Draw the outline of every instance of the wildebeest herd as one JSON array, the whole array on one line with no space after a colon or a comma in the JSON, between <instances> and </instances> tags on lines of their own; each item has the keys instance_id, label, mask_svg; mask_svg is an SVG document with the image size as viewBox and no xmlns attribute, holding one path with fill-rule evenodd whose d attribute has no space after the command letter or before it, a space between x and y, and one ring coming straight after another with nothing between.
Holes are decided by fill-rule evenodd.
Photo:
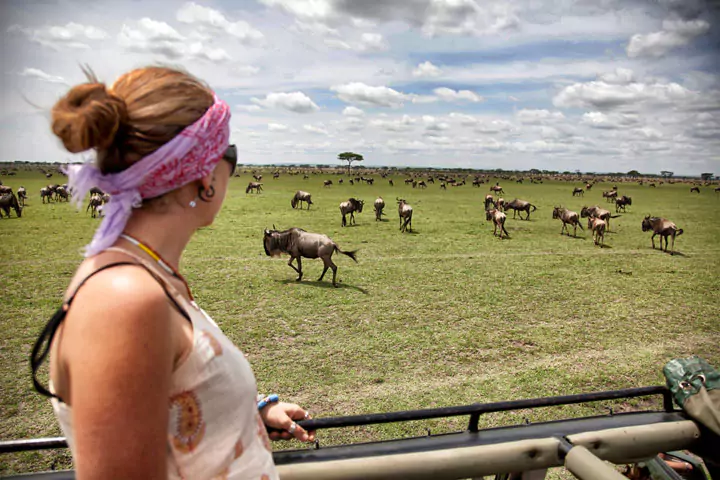
<instances>
[{"instance_id":1,"label":"wildebeest herd","mask_svg":"<svg viewBox=\"0 0 720 480\"><path fill-rule=\"evenodd\" d=\"M337 285L337 267L330 259L335 251L342 253L357 261L355 251L346 252L341 250L333 240L322 234L307 232L299 227L281 231L274 228L264 232L264 246L266 254L273 256L283 253L290 254L289 264L298 274L297 281L303 277L301 258L322 258L324 265L322 280L328 268L333 269L333 285ZM619 194L617 185L610 190L602 192L602 197L609 203L615 203L615 215L598 205L582 207L579 213L562 206L555 206L552 210L552 218L562 221L560 235L570 235L569 227L573 227L573 236L577 238L577 229L584 231L582 221L587 217L587 228L596 246L605 246L605 234L611 231L611 220L628 212L627 208L633 205L632 197ZM531 213L538 211L538 207L529 201L516 198L509 202L500 195L506 195L504 188L498 182L490 187L491 194L485 195L482 199L486 220L493 226L493 235L503 239L511 238L506 225L509 220L530 221ZM655 248L655 237L660 236L660 249L673 254L676 237L683 234L683 230L667 219L648 215L641 221L642 232L652 232L651 245ZM27 190L21 186L14 193L12 188L0 183L0 218L10 217L12 211L20 218L28 199ZM436 177L442 190L447 190L447 185L457 187L466 185L465 179L459 180L443 175L432 176L427 174L421 179L421 174L405 179L404 184L419 189L427 188L428 184L434 185ZM365 201L353 196L339 204L341 228L356 225L356 214L362 213ZM67 185L52 184L41 188L39 194L42 203L67 202L72 195ZM413 232L413 207L403 198L396 196L400 233ZM96 188L91 190L86 210L92 217L103 216L103 206L112 200L109 195ZM297 189L290 202L293 209L303 209L303 203L308 211L314 203L309 192ZM382 221L385 214L385 200L379 196L372 202L376 221ZM259 194L263 191L262 175L253 175L253 181L248 183L245 192ZM594 180L572 189L572 197L582 197L593 188ZM371 177L356 177L348 180L349 185L363 183L372 186L375 180ZM322 180L323 188L343 188L343 180L339 179L335 187L332 180ZM471 186L479 187L488 180L475 176ZM529 178L530 183L542 183L542 178ZM280 177L280 171L274 171L271 177L276 180ZM699 186L690 188L690 193L700 193ZM395 185L392 179L387 179L390 188ZM305 173L302 178L306 180L311 177ZM513 211L512 219L508 216L509 210ZM516 183L523 183L521 177ZM714 190L720 192L720 186Z\"/></svg>"}]
</instances>

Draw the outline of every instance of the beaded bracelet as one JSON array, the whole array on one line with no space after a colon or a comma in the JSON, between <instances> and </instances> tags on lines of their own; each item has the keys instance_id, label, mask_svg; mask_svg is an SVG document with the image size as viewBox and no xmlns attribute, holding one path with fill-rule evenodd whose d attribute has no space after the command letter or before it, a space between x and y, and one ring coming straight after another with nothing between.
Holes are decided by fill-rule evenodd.
<instances>
[{"instance_id":1,"label":"beaded bracelet","mask_svg":"<svg viewBox=\"0 0 720 480\"><path fill-rule=\"evenodd\" d=\"M276 394L272 394L262 398L262 399L258 401L257 406L258 410L261 410L269 404L273 403L277 403L279 400L279 396Z\"/></svg>"}]
</instances>

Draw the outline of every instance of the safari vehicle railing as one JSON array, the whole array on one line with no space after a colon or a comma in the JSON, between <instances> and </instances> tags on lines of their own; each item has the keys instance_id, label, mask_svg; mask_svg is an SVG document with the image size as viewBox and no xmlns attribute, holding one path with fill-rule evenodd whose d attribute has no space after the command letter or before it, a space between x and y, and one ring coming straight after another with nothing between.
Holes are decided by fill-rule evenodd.
<instances>
[{"instance_id":1,"label":"safari vehicle railing","mask_svg":"<svg viewBox=\"0 0 720 480\"><path fill-rule=\"evenodd\" d=\"M399 478L408 479L447 479L468 478L543 470L563 465L581 480L625 478L605 462L627 464L651 460L662 452L689 450L703 459L710 473L716 480L720 479L720 437L691 419L681 410L674 409L670 392L666 387L656 386L583 394L397 412L315 419L299 422L304 428L318 430L463 416L469 416L468 428L464 431L374 442L345 445L321 446L317 442L314 448L277 451L273 454L281 478L296 480L314 479L331 480ZM484 429L478 429L480 415L489 413L650 396L663 396L663 410L650 410L602 415ZM0 453L67 447L63 437L0 442ZM73 471L59 471L17 476L9 478L47 480L74 479ZM674 478L671 471L665 478Z\"/></svg>"}]
</instances>

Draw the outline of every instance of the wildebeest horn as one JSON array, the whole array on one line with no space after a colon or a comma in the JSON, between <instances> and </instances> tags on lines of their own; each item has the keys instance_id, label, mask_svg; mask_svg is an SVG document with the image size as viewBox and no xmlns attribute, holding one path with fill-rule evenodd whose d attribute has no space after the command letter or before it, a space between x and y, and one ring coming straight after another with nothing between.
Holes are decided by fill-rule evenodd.
<instances>
[{"instance_id":1,"label":"wildebeest horn","mask_svg":"<svg viewBox=\"0 0 720 480\"><path fill-rule=\"evenodd\" d=\"M277 230L275 224L273 224L273 230Z\"/></svg>"}]
</instances>

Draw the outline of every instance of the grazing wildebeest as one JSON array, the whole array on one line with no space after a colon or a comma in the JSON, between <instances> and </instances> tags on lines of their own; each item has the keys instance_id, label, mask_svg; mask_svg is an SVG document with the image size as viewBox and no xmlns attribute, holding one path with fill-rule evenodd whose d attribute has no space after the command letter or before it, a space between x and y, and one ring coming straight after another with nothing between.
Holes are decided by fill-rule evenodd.
<instances>
[{"instance_id":1,"label":"grazing wildebeest","mask_svg":"<svg viewBox=\"0 0 720 480\"><path fill-rule=\"evenodd\" d=\"M20 186L17 192L17 196L20 206L23 207L25 206L25 202L27 199L27 193L26 189L22 186Z\"/></svg>"},{"instance_id":2,"label":"grazing wildebeest","mask_svg":"<svg viewBox=\"0 0 720 480\"><path fill-rule=\"evenodd\" d=\"M575 187L572 193L573 196L583 196L584 198L584 191L582 188L578 187Z\"/></svg>"},{"instance_id":3,"label":"grazing wildebeest","mask_svg":"<svg viewBox=\"0 0 720 480\"><path fill-rule=\"evenodd\" d=\"M299 204L300 209L302 209L302 202L306 202L308 211L313 203L311 200L311 195L307 192L298 190L291 201L292 208L296 208Z\"/></svg>"},{"instance_id":4,"label":"grazing wildebeest","mask_svg":"<svg viewBox=\"0 0 720 480\"><path fill-rule=\"evenodd\" d=\"M660 249L663 250L662 245L663 237L665 240L665 247L664 251L667 252L668 242L668 236L672 237L671 255L674 254L674 245L675 237L680 235L683 233L683 229L679 229L674 223L659 217L652 217L648 215L642 220L642 231L645 232L652 230L653 232L651 239L653 250L655 247L654 242L654 238L656 235L660 235Z\"/></svg>"},{"instance_id":5,"label":"grazing wildebeest","mask_svg":"<svg viewBox=\"0 0 720 480\"><path fill-rule=\"evenodd\" d=\"M495 208L501 211L504 211L506 203L506 202L503 197L499 197L494 203Z\"/></svg>"},{"instance_id":6,"label":"grazing wildebeest","mask_svg":"<svg viewBox=\"0 0 720 480\"><path fill-rule=\"evenodd\" d=\"M383 214L383 210L385 206L385 203L382 197L378 197L375 201L374 203L375 217L376 221L381 221L381 217Z\"/></svg>"},{"instance_id":7,"label":"grazing wildebeest","mask_svg":"<svg viewBox=\"0 0 720 480\"><path fill-rule=\"evenodd\" d=\"M496 209L490 209L486 211L486 221L492 221L494 225L493 235L496 236L498 227L500 227L500 239L504 238L503 237L503 232L509 239L509 234L506 230L504 226L506 219L506 214Z\"/></svg>"},{"instance_id":8,"label":"grazing wildebeest","mask_svg":"<svg viewBox=\"0 0 720 480\"><path fill-rule=\"evenodd\" d=\"M649 187L656 188L656 184L655 183L651 183L650 182Z\"/></svg>"},{"instance_id":9,"label":"grazing wildebeest","mask_svg":"<svg viewBox=\"0 0 720 480\"><path fill-rule=\"evenodd\" d=\"M325 187L329 186L333 184L332 180L326 180L323 182L323 186Z\"/></svg>"},{"instance_id":10,"label":"grazing wildebeest","mask_svg":"<svg viewBox=\"0 0 720 480\"><path fill-rule=\"evenodd\" d=\"M532 207L533 211L537 210L537 207L526 201L515 199L512 201L504 204L504 210L513 209L514 212L513 219L518 211L526 211L526 218L522 219L522 216L520 215L521 220L527 220L529 220L530 212L531 212L530 208Z\"/></svg>"},{"instance_id":11,"label":"grazing wildebeest","mask_svg":"<svg viewBox=\"0 0 720 480\"><path fill-rule=\"evenodd\" d=\"M257 175L253 174L253 178L258 182L260 182L262 179L262 175Z\"/></svg>"},{"instance_id":12,"label":"grazing wildebeest","mask_svg":"<svg viewBox=\"0 0 720 480\"><path fill-rule=\"evenodd\" d=\"M53 174L51 173L47 173L45 174L46 178L51 178Z\"/></svg>"},{"instance_id":13,"label":"grazing wildebeest","mask_svg":"<svg viewBox=\"0 0 720 480\"><path fill-rule=\"evenodd\" d=\"M490 187L490 191L492 191L497 194L503 194L505 193L502 187L497 184L495 185Z\"/></svg>"},{"instance_id":14,"label":"grazing wildebeest","mask_svg":"<svg viewBox=\"0 0 720 480\"><path fill-rule=\"evenodd\" d=\"M394 183L392 179L390 179L389 182L389 186L392 186L390 187L394 186Z\"/></svg>"},{"instance_id":15,"label":"grazing wildebeest","mask_svg":"<svg viewBox=\"0 0 720 480\"><path fill-rule=\"evenodd\" d=\"M588 220L588 227L592 232L593 238L595 245L604 246L604 236L606 229L606 222L600 218L594 217L590 217Z\"/></svg>"},{"instance_id":16,"label":"grazing wildebeest","mask_svg":"<svg viewBox=\"0 0 720 480\"><path fill-rule=\"evenodd\" d=\"M404 180L405 185L412 184L414 180L412 178L408 178Z\"/></svg>"},{"instance_id":17,"label":"grazing wildebeest","mask_svg":"<svg viewBox=\"0 0 720 480\"><path fill-rule=\"evenodd\" d=\"M581 210L581 218L592 217L596 217L601 219L605 222L607 227L607 231L610 231L610 218L618 218L620 215L611 216L611 212L607 210L603 209L598 206L594 206L590 207L583 206Z\"/></svg>"},{"instance_id":18,"label":"grazing wildebeest","mask_svg":"<svg viewBox=\"0 0 720 480\"><path fill-rule=\"evenodd\" d=\"M86 209L86 214L89 209L91 212L91 217L94 218L96 217L99 207L103 204L102 200L102 196L98 194L92 194L90 198L88 206Z\"/></svg>"},{"instance_id":19,"label":"grazing wildebeest","mask_svg":"<svg viewBox=\"0 0 720 480\"><path fill-rule=\"evenodd\" d=\"M485 210L488 210L489 206L494 204L494 198L491 194L487 194L485 197L484 202Z\"/></svg>"},{"instance_id":20,"label":"grazing wildebeest","mask_svg":"<svg viewBox=\"0 0 720 480\"><path fill-rule=\"evenodd\" d=\"M691 187L690 192L691 193L695 192L699 194L700 192L700 191L699 187L695 186L696 187Z\"/></svg>"},{"instance_id":21,"label":"grazing wildebeest","mask_svg":"<svg viewBox=\"0 0 720 480\"><path fill-rule=\"evenodd\" d=\"M12 187L8 186L0 185L0 194L14 193L13 192Z\"/></svg>"},{"instance_id":22,"label":"grazing wildebeest","mask_svg":"<svg viewBox=\"0 0 720 480\"><path fill-rule=\"evenodd\" d=\"M612 191L608 191L602 192L603 199L604 198L606 198L608 202L615 202L617 198L617 191L615 190L610 190Z\"/></svg>"},{"instance_id":23,"label":"grazing wildebeest","mask_svg":"<svg viewBox=\"0 0 720 480\"><path fill-rule=\"evenodd\" d=\"M562 221L561 236L565 230L569 237L569 229L567 226L568 224L574 226L574 232L573 236L577 237L576 236L576 231L578 226L583 230L579 217L578 213L575 212L562 207L554 207L553 214L553 219L559 219Z\"/></svg>"},{"instance_id":24,"label":"grazing wildebeest","mask_svg":"<svg viewBox=\"0 0 720 480\"><path fill-rule=\"evenodd\" d=\"M52 200L52 191L50 191L48 187L45 187L41 188L40 193L43 205L45 203L47 198L47 203L50 203Z\"/></svg>"},{"instance_id":25,"label":"grazing wildebeest","mask_svg":"<svg viewBox=\"0 0 720 480\"><path fill-rule=\"evenodd\" d=\"M339 184L343 184L344 182L344 181L341 177L338 181Z\"/></svg>"},{"instance_id":26,"label":"grazing wildebeest","mask_svg":"<svg viewBox=\"0 0 720 480\"><path fill-rule=\"evenodd\" d=\"M347 201L340 203L340 210L342 217L341 226L343 227L347 226L346 215L350 214L350 224L355 224L354 212L361 213L363 208L364 202L363 200L358 200L351 197Z\"/></svg>"},{"instance_id":27,"label":"grazing wildebeest","mask_svg":"<svg viewBox=\"0 0 720 480\"><path fill-rule=\"evenodd\" d=\"M15 210L17 217L20 218L22 214L22 209L15 194L11 192L0 195L0 211L4 212L6 217L10 218L10 212L11 208ZM0 218L2 215L0 212Z\"/></svg>"},{"instance_id":28,"label":"grazing wildebeest","mask_svg":"<svg viewBox=\"0 0 720 480\"><path fill-rule=\"evenodd\" d=\"M424 181L420 181L419 183L418 181L418 187L423 188L427 188L427 186L425 182Z\"/></svg>"},{"instance_id":29,"label":"grazing wildebeest","mask_svg":"<svg viewBox=\"0 0 720 480\"><path fill-rule=\"evenodd\" d=\"M591 189L593 185L590 183L586 183L585 188L587 190L591 190Z\"/></svg>"},{"instance_id":30,"label":"grazing wildebeest","mask_svg":"<svg viewBox=\"0 0 720 480\"><path fill-rule=\"evenodd\" d=\"M255 193L259 193L263 190L262 187L263 183L253 182L249 182L247 187L246 190L246 194L252 191L253 190L255 190Z\"/></svg>"},{"instance_id":31,"label":"grazing wildebeest","mask_svg":"<svg viewBox=\"0 0 720 480\"><path fill-rule=\"evenodd\" d=\"M64 201L69 201L69 194L65 188L61 186L56 189L55 194L55 198L57 201L66 200Z\"/></svg>"},{"instance_id":32,"label":"grazing wildebeest","mask_svg":"<svg viewBox=\"0 0 720 480\"><path fill-rule=\"evenodd\" d=\"M398 210L400 222L400 232L405 232L409 229L412 233L412 218L413 210L411 206L403 199L396 198L398 205Z\"/></svg>"},{"instance_id":33,"label":"grazing wildebeest","mask_svg":"<svg viewBox=\"0 0 720 480\"><path fill-rule=\"evenodd\" d=\"M301 258L322 258L324 265L324 269L318 281L322 280L329 267L333 270L333 286L337 287L336 281L337 267L332 261L331 257L335 251L348 256L357 262L355 255L357 251L343 252L333 240L323 234L311 233L299 228L291 228L281 232L277 230L265 230L263 243L266 255L271 256L278 256L283 253L290 254L288 265L298 273L297 282L303 278ZM297 268L291 263L297 259Z\"/></svg>"},{"instance_id":34,"label":"grazing wildebeest","mask_svg":"<svg viewBox=\"0 0 720 480\"><path fill-rule=\"evenodd\" d=\"M624 211L622 212L626 212L626 207L630 205L632 205L632 198L627 196L623 195L616 200L616 213L619 213L620 210Z\"/></svg>"},{"instance_id":35,"label":"grazing wildebeest","mask_svg":"<svg viewBox=\"0 0 720 480\"><path fill-rule=\"evenodd\" d=\"M273 179L275 180L279 178L280 176L279 172L275 172L273 175Z\"/></svg>"},{"instance_id":36,"label":"grazing wildebeest","mask_svg":"<svg viewBox=\"0 0 720 480\"><path fill-rule=\"evenodd\" d=\"M441 182L440 184L440 188L446 190L446 184L445 182Z\"/></svg>"}]
</instances>

